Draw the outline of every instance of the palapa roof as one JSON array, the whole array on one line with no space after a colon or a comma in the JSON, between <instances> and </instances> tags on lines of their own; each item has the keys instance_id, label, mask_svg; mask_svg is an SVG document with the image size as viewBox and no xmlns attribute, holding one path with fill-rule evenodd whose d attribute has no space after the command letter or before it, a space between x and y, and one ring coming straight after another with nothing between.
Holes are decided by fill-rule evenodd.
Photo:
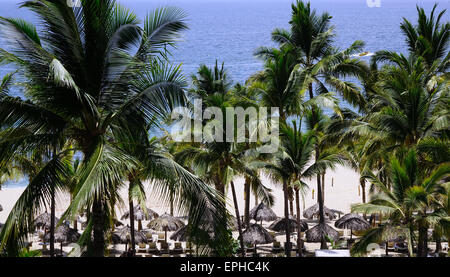
<instances>
[{"instance_id":1,"label":"palapa roof","mask_svg":"<svg viewBox=\"0 0 450 277\"><path fill-rule=\"evenodd\" d=\"M316 204L310 207L304 211L303 216L306 218L311 219L315 216L319 216L319 203L316 203ZM336 216L334 212L330 209L324 206L323 205L324 215L326 216L331 220L336 218Z\"/></svg>"},{"instance_id":2,"label":"palapa roof","mask_svg":"<svg viewBox=\"0 0 450 277\"><path fill-rule=\"evenodd\" d=\"M253 208L250 212L250 218L255 220L258 221L273 221L277 219L277 215L274 213L272 209L268 207L262 202L260 204Z\"/></svg>"},{"instance_id":3,"label":"palapa roof","mask_svg":"<svg viewBox=\"0 0 450 277\"><path fill-rule=\"evenodd\" d=\"M335 241L339 240L339 235L338 231L337 231L327 224L317 224L317 225L310 229L305 232L307 242L321 242L322 238L324 238L328 241L329 241L328 237Z\"/></svg>"},{"instance_id":4,"label":"palapa roof","mask_svg":"<svg viewBox=\"0 0 450 277\"><path fill-rule=\"evenodd\" d=\"M277 232L284 231L286 230L287 222L285 217L282 217L273 222L269 227L269 229L270 229ZM289 216L290 230L293 231L297 230L297 221L291 216ZM307 230L308 230L309 226L308 225L304 220L300 220L301 230L303 232Z\"/></svg>"},{"instance_id":5,"label":"palapa roof","mask_svg":"<svg viewBox=\"0 0 450 277\"><path fill-rule=\"evenodd\" d=\"M185 225L183 221L170 215L166 213L154 219L148 223L147 227L158 231L175 231Z\"/></svg>"},{"instance_id":6,"label":"palapa roof","mask_svg":"<svg viewBox=\"0 0 450 277\"><path fill-rule=\"evenodd\" d=\"M51 222L51 217L49 213L45 212L46 213L41 214L35 218L34 222L33 222L35 227L40 228L50 228ZM55 219L55 225L59 220L56 216Z\"/></svg>"},{"instance_id":7,"label":"palapa roof","mask_svg":"<svg viewBox=\"0 0 450 277\"><path fill-rule=\"evenodd\" d=\"M243 232L242 236L244 241L244 243L251 244L263 244L272 243L274 239L270 233L260 225L258 224L252 224Z\"/></svg>"},{"instance_id":8,"label":"palapa roof","mask_svg":"<svg viewBox=\"0 0 450 277\"><path fill-rule=\"evenodd\" d=\"M140 205L136 205L135 207L134 205L134 216L135 220L151 220L159 216L156 212L149 208L146 208L147 214L144 211L141 207ZM123 214L121 218L121 220L128 219L130 215L129 209L128 211Z\"/></svg>"},{"instance_id":9,"label":"palapa roof","mask_svg":"<svg viewBox=\"0 0 450 277\"><path fill-rule=\"evenodd\" d=\"M130 242L131 236L131 229L128 225L119 229L113 233L111 238L112 238L113 243L117 244L120 243L125 243L123 244ZM136 230L134 231L135 235L135 242L138 243L147 243L147 238L145 234L139 231Z\"/></svg>"},{"instance_id":10,"label":"palapa roof","mask_svg":"<svg viewBox=\"0 0 450 277\"><path fill-rule=\"evenodd\" d=\"M56 228L55 233L55 241L61 243L73 243L77 242L81 235L74 229L71 228L64 224ZM50 239L50 233L47 233L44 238L44 241L49 241Z\"/></svg>"},{"instance_id":11,"label":"palapa roof","mask_svg":"<svg viewBox=\"0 0 450 277\"><path fill-rule=\"evenodd\" d=\"M357 214L350 213L343 216L335 222L335 226L336 228L345 229L350 229L358 231L362 230L366 230L370 228L370 223L366 221L363 217Z\"/></svg>"}]
</instances>

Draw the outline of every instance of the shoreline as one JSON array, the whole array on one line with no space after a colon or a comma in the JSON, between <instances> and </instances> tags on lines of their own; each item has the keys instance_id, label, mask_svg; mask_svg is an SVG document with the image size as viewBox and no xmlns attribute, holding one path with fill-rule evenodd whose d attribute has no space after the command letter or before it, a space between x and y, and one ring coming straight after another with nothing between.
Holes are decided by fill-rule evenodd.
<instances>
[{"instance_id":1,"label":"shoreline","mask_svg":"<svg viewBox=\"0 0 450 277\"><path fill-rule=\"evenodd\" d=\"M361 203L361 197L358 193L359 179L359 175L354 171L346 167L338 166L335 171L331 171L325 175L325 204L328 208L338 210L344 213L349 213L352 204ZM25 188L16 186L10 187L5 186L0 192L0 203L3 207L3 211L0 214L0 224L5 222L13 206ZM271 189L274 196L274 204L272 208L275 213L279 216L283 216L283 192L280 184L275 184L266 176L262 175L261 177L263 184ZM145 182L147 194L147 206L160 214L165 212L169 212L169 206L153 194L151 186L149 182ZM301 214L307 208L313 205L317 202L317 192L315 179L310 180L305 180L309 187L304 200L301 200ZM244 212L244 193L243 189L244 179L239 177L235 179L236 191L240 215L243 216ZM69 195L60 193L57 198L56 215L58 217L63 213L68 206L70 199ZM227 189L227 207L231 214L235 215L231 192L231 189ZM116 211L118 219L128 210L127 205L116 207ZM127 198L127 189L123 189L120 193L124 202ZM250 202L250 209L255 206L255 197L251 193ZM175 215L182 216L177 210L175 208ZM314 189L314 200L312 195ZM368 189L366 188L366 196Z\"/></svg>"}]
</instances>

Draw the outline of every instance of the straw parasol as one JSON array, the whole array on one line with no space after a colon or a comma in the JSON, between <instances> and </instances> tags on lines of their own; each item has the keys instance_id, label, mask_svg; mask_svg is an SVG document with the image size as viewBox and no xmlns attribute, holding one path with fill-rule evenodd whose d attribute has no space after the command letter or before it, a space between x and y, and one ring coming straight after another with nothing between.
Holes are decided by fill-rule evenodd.
<instances>
[{"instance_id":1,"label":"straw parasol","mask_svg":"<svg viewBox=\"0 0 450 277\"><path fill-rule=\"evenodd\" d=\"M268 228L272 230L278 232L286 230L287 225L285 217L282 217L272 223ZM297 221L291 216L289 216L290 230L293 231L297 230ZM309 227L308 225L305 221L301 220L300 219L301 231L302 232L307 231Z\"/></svg>"},{"instance_id":2,"label":"straw parasol","mask_svg":"<svg viewBox=\"0 0 450 277\"><path fill-rule=\"evenodd\" d=\"M330 209L333 213L338 215L338 218L341 218L341 214L343 214L345 213L339 210L334 209Z\"/></svg>"},{"instance_id":3,"label":"straw parasol","mask_svg":"<svg viewBox=\"0 0 450 277\"><path fill-rule=\"evenodd\" d=\"M142 230L142 221L145 220L151 220L158 217L159 216L156 212L149 208L146 208L146 211L143 210L140 205L136 205L135 207L134 205L134 219L138 221L138 231ZM130 216L130 211L126 211L121 218L121 220L128 219Z\"/></svg>"},{"instance_id":4,"label":"straw parasol","mask_svg":"<svg viewBox=\"0 0 450 277\"><path fill-rule=\"evenodd\" d=\"M34 226L38 228L50 228L51 222L51 217L49 213L46 212L36 217L34 221ZM55 225L59 220L56 216L55 219Z\"/></svg>"},{"instance_id":5,"label":"straw parasol","mask_svg":"<svg viewBox=\"0 0 450 277\"><path fill-rule=\"evenodd\" d=\"M330 237L333 241L337 241L339 239L339 235L338 231L337 231L327 224L317 224L317 225L310 229L306 231L306 240L309 242L320 242L324 237L327 241Z\"/></svg>"},{"instance_id":6,"label":"straw parasol","mask_svg":"<svg viewBox=\"0 0 450 277\"><path fill-rule=\"evenodd\" d=\"M251 224L242 234L242 236L244 243L249 244L254 244L255 250L255 254L256 256L257 247L256 249L257 244L263 244L272 243L274 239L270 233L260 225L258 224Z\"/></svg>"},{"instance_id":7,"label":"straw parasol","mask_svg":"<svg viewBox=\"0 0 450 277\"><path fill-rule=\"evenodd\" d=\"M112 241L116 244L120 243L125 244L126 248L125 252L126 250L127 252L127 246L131 239L131 229L128 225L119 229L113 233L111 237ZM141 232L136 230L134 233L135 242L136 244L143 243L147 243L147 238L145 234Z\"/></svg>"},{"instance_id":8,"label":"straw parasol","mask_svg":"<svg viewBox=\"0 0 450 277\"><path fill-rule=\"evenodd\" d=\"M146 208L147 212L147 215L141 207L140 205L136 205L135 207L134 205L134 216L135 220L141 221L144 220L151 220L158 217L160 215L153 210L149 208ZM129 210L122 215L121 220L128 219L130 215L130 214Z\"/></svg>"},{"instance_id":9,"label":"straw parasol","mask_svg":"<svg viewBox=\"0 0 450 277\"><path fill-rule=\"evenodd\" d=\"M167 243L167 231L175 231L185 225L183 221L170 215L166 213L164 213L164 214L154 219L148 223L147 227L158 231L164 231L165 233L165 240Z\"/></svg>"},{"instance_id":10,"label":"straw parasol","mask_svg":"<svg viewBox=\"0 0 450 277\"><path fill-rule=\"evenodd\" d=\"M357 214L350 213L345 215L339 219L335 222L335 226L336 228L345 229L349 229L351 230L351 234L350 239L352 239L352 231L355 230L357 231L366 230L370 228L370 223L368 222L362 217Z\"/></svg>"},{"instance_id":11,"label":"straw parasol","mask_svg":"<svg viewBox=\"0 0 450 277\"><path fill-rule=\"evenodd\" d=\"M273 221L277 219L277 215L273 212L273 210L268 207L262 202L260 204L253 208L250 212L250 218L255 220L256 221L260 221L262 224L262 221Z\"/></svg>"},{"instance_id":12,"label":"straw parasol","mask_svg":"<svg viewBox=\"0 0 450 277\"><path fill-rule=\"evenodd\" d=\"M63 224L56 228L54 236L55 242L59 242L60 243L61 251L61 256L63 252L63 243L73 243L77 242L81 235L77 232L77 230L71 228L64 224ZM44 241L46 242L50 241L50 233L47 233L44 237Z\"/></svg>"},{"instance_id":13,"label":"straw parasol","mask_svg":"<svg viewBox=\"0 0 450 277\"><path fill-rule=\"evenodd\" d=\"M303 216L306 218L311 219L315 216L319 216L319 203L316 203L316 204L310 207L304 211ZM328 217L331 220L336 218L336 216L334 212L330 209L326 208L328 207L323 206L324 215Z\"/></svg>"}]
</instances>

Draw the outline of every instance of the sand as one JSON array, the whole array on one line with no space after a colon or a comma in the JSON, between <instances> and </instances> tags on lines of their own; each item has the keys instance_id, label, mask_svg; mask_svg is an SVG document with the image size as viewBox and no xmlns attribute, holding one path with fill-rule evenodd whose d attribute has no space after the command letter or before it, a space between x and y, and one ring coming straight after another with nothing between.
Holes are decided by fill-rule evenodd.
<instances>
[{"instance_id":1,"label":"sand","mask_svg":"<svg viewBox=\"0 0 450 277\"><path fill-rule=\"evenodd\" d=\"M327 173L325 180L325 205L329 208L339 210L345 213L350 212L351 205L357 203L361 203L361 197L358 193L359 179L359 175L350 169L343 167L338 167L335 171ZM0 192L0 203L3 207L3 210L0 214L0 223L4 223L13 206L25 188L12 188L4 187ZM281 188L281 184L274 183L266 177L262 177L263 184L272 189L275 197L275 202L272 208L278 216L283 216L283 192ZM316 203L317 199L317 191L315 179L305 181L310 187L301 206L302 214L304 209ZM169 207L166 205L151 193L152 189L149 183L147 187L150 196L147 201L148 206L159 213L169 212ZM243 215L244 207L243 186L244 182L243 178L236 178L235 183L240 214ZM70 200L69 196L59 194L57 200L57 208L56 210L57 216L61 215L67 207ZM231 213L235 214L232 200L231 189L228 189L227 193L228 197L228 208ZM119 216L123 214L128 207L118 207L116 211ZM126 204L127 193L126 190L120 192ZM250 202L250 207L255 206L255 199L252 194ZM314 191L314 199L313 196L313 189Z\"/></svg>"},{"instance_id":2,"label":"sand","mask_svg":"<svg viewBox=\"0 0 450 277\"><path fill-rule=\"evenodd\" d=\"M329 208L339 210L345 213L350 212L351 205L357 203L361 203L361 197L358 193L359 175L350 169L343 167L338 167L335 171L327 173L325 180L325 205ZM0 203L4 209L0 214L0 223L4 223L13 206L25 188L12 188L4 187L0 192ZM281 188L281 184L274 183L263 175L262 180L265 185L272 189L275 197L275 202L272 208L278 216L283 216L283 192ZM155 196L152 196L152 189L150 183L147 183L148 197L147 204L150 208L161 214L165 212L169 212L169 207ZM311 180L305 180L310 188L305 197L305 201L302 202L301 213L303 213L304 208L307 208L317 202L317 192L315 179ZM243 178L237 178L235 181L236 190L240 214L242 216L244 211L243 186L244 182ZM70 201L70 197L65 194L59 194L57 198L57 203L56 214L58 217L65 211ZM235 213L232 200L231 189L227 190L228 200L228 210L234 215ZM129 208L126 205L115 208L119 218ZM309 252L320 247L320 244L314 243L304 244ZM110 246L118 254L125 249L123 245ZM127 203L127 189L120 192L125 203ZM255 204L255 198L252 194L250 202L251 209ZM281 234L276 237L282 243L285 241L285 237ZM34 243L32 248L37 249L41 247L38 243ZM237 239L238 233L233 231L233 236ZM69 251L71 247L64 247L65 252ZM143 223L145 229L147 222ZM267 227L269 223L262 224ZM128 224L127 220L122 223ZM175 214L182 215L175 211ZM37 242L37 238L32 239Z\"/></svg>"}]
</instances>

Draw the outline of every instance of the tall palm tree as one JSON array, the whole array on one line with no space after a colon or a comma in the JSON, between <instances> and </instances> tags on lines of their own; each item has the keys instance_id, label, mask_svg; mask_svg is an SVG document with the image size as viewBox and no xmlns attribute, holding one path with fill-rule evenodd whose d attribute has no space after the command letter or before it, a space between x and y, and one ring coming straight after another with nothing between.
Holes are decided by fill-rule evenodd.
<instances>
[{"instance_id":1,"label":"tall palm tree","mask_svg":"<svg viewBox=\"0 0 450 277\"><path fill-rule=\"evenodd\" d=\"M404 17L403 21L400 26L401 30L404 35L410 52L420 56L424 57L427 67L431 67L438 60L443 66L440 72L446 72L449 67L449 63L450 55L447 50L449 45L450 33L450 22L442 23L441 22L446 12L445 8L438 15L436 12L437 4L436 2L431 11L429 17L427 17L425 10L417 5L418 19L416 27Z\"/></svg>"},{"instance_id":2,"label":"tall palm tree","mask_svg":"<svg viewBox=\"0 0 450 277\"><path fill-rule=\"evenodd\" d=\"M300 215L300 194L302 194L302 199L308 187L304 180L305 178L309 178L318 173L317 164L311 164L314 156L315 137L311 132L304 134L301 133L301 124L298 125L294 120L292 126L286 125L281 129L282 143L286 153L290 156L294 164L294 171L293 171L291 184L295 191L296 209L297 231L297 247L299 256L302 256L301 226Z\"/></svg>"},{"instance_id":3,"label":"tall palm tree","mask_svg":"<svg viewBox=\"0 0 450 277\"><path fill-rule=\"evenodd\" d=\"M448 163L443 164L429 174L425 174L418 166L418 157L415 150L410 150L401 161L393 157L390 167L390 171L392 182L392 189L389 189L385 182L380 181L373 172L366 172L365 178L369 180L378 188L380 192L373 195L368 203L364 204L359 204L352 206L352 211L369 213L374 212L379 212L387 215L389 219L386 224L368 231L364 237L351 250L356 254L364 253L368 244L372 242L379 242L386 240L394 235L401 235L408 239L409 254L412 255L412 240L414 237L414 230L418 230L419 235L417 240L418 248L418 256L427 256L427 232L428 228L440 220L445 220L448 216L443 209L446 202L447 192L440 181L450 174L450 168Z\"/></svg>"},{"instance_id":4,"label":"tall palm tree","mask_svg":"<svg viewBox=\"0 0 450 277\"><path fill-rule=\"evenodd\" d=\"M27 128L31 134L28 139L35 143L42 138L39 134L43 130L59 130L65 140L71 140L75 148L83 154L79 182L75 190L75 196L64 217L72 217L83 207L88 207L94 240L88 244L89 255L102 256L105 248L104 234L109 224L117 196L114 192L122 181L123 175L137 166L137 160L116 146L117 133L145 125L156 117L164 117L172 108L185 103L183 89L184 83L178 67L170 66L167 62L166 46L173 45L181 31L186 29L184 12L175 8L161 8L149 13L141 27L135 15L112 0L91 1L83 0L80 7L71 8L63 1L25 1L22 6L30 9L43 21L42 37L33 25L20 19L2 18L0 23L9 36L4 39L9 51L1 49L1 59L5 62L15 63L27 81L26 88L27 101L9 97L1 97L0 102L2 113L1 124L17 128ZM215 194L200 182L191 182L192 189L186 193L195 193L195 188L205 193L197 195L190 194L189 200L198 199L192 202L213 213L211 205L204 206L206 202L214 204Z\"/></svg>"}]
</instances>

